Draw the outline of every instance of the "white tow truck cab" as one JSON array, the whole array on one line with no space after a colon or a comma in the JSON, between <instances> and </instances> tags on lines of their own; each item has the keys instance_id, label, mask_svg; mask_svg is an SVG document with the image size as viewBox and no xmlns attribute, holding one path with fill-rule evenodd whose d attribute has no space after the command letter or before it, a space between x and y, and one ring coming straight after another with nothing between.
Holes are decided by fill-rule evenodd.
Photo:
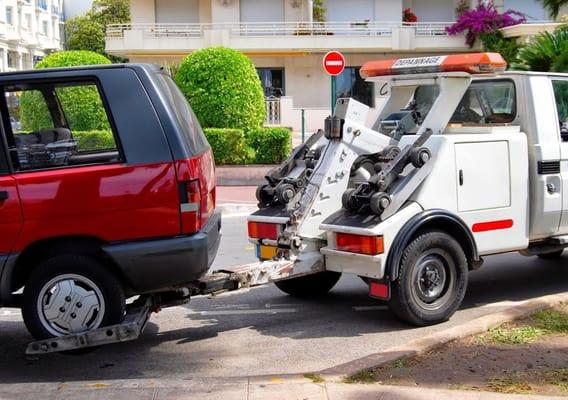
<instances>
[{"instance_id":1,"label":"white tow truck cab","mask_svg":"<svg viewBox=\"0 0 568 400\"><path fill-rule=\"evenodd\" d=\"M289 279L276 282L281 289L293 295L314 295L331 289L342 272L364 277L369 284L371 296L388 301L390 309L403 320L420 326L448 320L461 304L467 287L468 271L482 266L482 256L517 251L525 255L560 257L568 241L568 74L516 72L504 72L506 64L499 54L480 53L370 62L362 66L361 75L371 82L388 82L391 94L374 123L365 126L368 109L352 100L340 100L344 107L326 121L325 133L314 138L298 156L256 192L261 210L249 217L249 238L257 246L259 259L293 260L295 268Z\"/></svg>"}]
</instances>

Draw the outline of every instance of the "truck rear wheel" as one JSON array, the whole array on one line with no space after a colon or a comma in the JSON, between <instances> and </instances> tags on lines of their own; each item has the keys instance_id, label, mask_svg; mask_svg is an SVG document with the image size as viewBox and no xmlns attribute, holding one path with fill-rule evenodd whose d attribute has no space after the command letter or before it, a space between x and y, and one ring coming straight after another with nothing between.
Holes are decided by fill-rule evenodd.
<instances>
[{"instance_id":1,"label":"truck rear wheel","mask_svg":"<svg viewBox=\"0 0 568 400\"><path fill-rule=\"evenodd\" d=\"M330 291L335 285L341 277L341 273L330 271L324 271L318 273L301 277L278 281L274 283L280 290L292 296L306 298L320 297Z\"/></svg>"},{"instance_id":2,"label":"truck rear wheel","mask_svg":"<svg viewBox=\"0 0 568 400\"><path fill-rule=\"evenodd\" d=\"M413 240L404 250L400 267L398 279L393 282L389 304L390 310L401 319L413 325L422 326L436 324L448 320L459 307L465 295L468 279L467 259L461 246L452 236L440 231L430 231L422 234Z\"/></svg>"},{"instance_id":3,"label":"truck rear wheel","mask_svg":"<svg viewBox=\"0 0 568 400\"><path fill-rule=\"evenodd\" d=\"M116 324L121 322L125 313L125 296L122 286L116 277L103 265L93 258L81 255L60 255L49 259L38 265L31 274L24 289L22 308L23 319L30 333L38 340L61 336L93 330L102 327Z\"/></svg>"}]
</instances>

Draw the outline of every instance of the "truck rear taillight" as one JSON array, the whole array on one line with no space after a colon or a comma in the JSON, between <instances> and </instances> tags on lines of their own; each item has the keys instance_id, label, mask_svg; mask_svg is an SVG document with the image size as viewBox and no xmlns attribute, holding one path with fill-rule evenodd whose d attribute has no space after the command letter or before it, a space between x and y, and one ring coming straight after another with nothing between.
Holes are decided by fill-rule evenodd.
<instances>
[{"instance_id":1,"label":"truck rear taillight","mask_svg":"<svg viewBox=\"0 0 568 400\"><path fill-rule=\"evenodd\" d=\"M202 225L201 208L201 196L200 183L198 179L180 183L180 207L182 227L182 232L187 234L196 232L200 230Z\"/></svg>"},{"instance_id":2,"label":"truck rear taillight","mask_svg":"<svg viewBox=\"0 0 568 400\"><path fill-rule=\"evenodd\" d=\"M248 234L250 238L259 239L263 239L278 240L279 230L279 224L254 222L248 221Z\"/></svg>"},{"instance_id":3,"label":"truck rear taillight","mask_svg":"<svg viewBox=\"0 0 568 400\"><path fill-rule=\"evenodd\" d=\"M336 250L348 252L369 255L376 255L384 253L384 241L382 236L369 236L341 233L336 233Z\"/></svg>"}]
</instances>

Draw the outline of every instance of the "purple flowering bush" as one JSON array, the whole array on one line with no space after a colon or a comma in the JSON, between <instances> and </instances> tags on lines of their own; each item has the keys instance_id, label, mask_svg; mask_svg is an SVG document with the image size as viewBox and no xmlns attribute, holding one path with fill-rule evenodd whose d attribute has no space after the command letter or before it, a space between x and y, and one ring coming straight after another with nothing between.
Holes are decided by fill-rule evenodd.
<instances>
[{"instance_id":1,"label":"purple flowering bush","mask_svg":"<svg viewBox=\"0 0 568 400\"><path fill-rule=\"evenodd\" d=\"M522 23L526 21L525 15L517 11L511 10L501 13L497 9L492 1L485 3L480 0L475 8L466 11L462 13L454 24L445 29L451 35L457 35L466 32L466 44L472 47L479 36L488 33L494 32L499 29L505 27Z\"/></svg>"}]
</instances>

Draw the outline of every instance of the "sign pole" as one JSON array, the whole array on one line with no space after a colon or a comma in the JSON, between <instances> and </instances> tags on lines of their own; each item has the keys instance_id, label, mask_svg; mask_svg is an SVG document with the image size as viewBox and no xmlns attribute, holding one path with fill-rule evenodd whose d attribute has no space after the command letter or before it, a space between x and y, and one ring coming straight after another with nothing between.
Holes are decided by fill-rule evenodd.
<instances>
[{"instance_id":1,"label":"sign pole","mask_svg":"<svg viewBox=\"0 0 568 400\"><path fill-rule=\"evenodd\" d=\"M332 115L333 115L335 111L336 101L337 101L336 96L337 96L336 89L336 76L334 75L335 76L331 76L331 107Z\"/></svg>"}]
</instances>

